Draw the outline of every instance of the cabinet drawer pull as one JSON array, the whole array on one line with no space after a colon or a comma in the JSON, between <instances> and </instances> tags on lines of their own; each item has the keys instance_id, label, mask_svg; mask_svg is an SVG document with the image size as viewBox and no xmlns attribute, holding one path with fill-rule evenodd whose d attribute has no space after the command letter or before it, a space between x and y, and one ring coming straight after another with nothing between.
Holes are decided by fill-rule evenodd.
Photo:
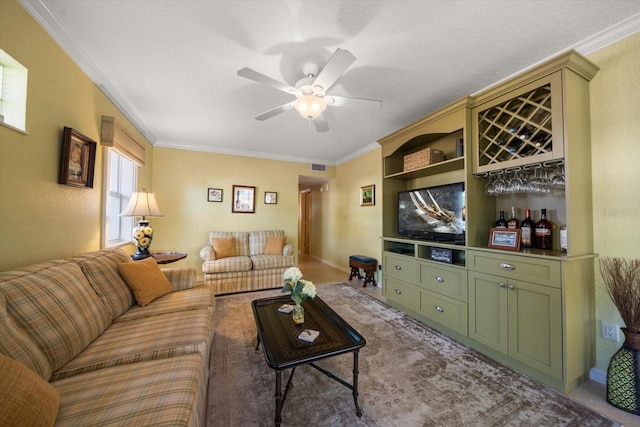
<instances>
[{"instance_id":1,"label":"cabinet drawer pull","mask_svg":"<svg viewBox=\"0 0 640 427\"><path fill-rule=\"evenodd\" d=\"M434 306L434 308L436 311L441 313L445 311L444 310L442 307L438 306Z\"/></svg>"},{"instance_id":2,"label":"cabinet drawer pull","mask_svg":"<svg viewBox=\"0 0 640 427\"><path fill-rule=\"evenodd\" d=\"M444 281L444 279L442 277L438 276L434 278L434 280L440 283L443 283Z\"/></svg>"},{"instance_id":3,"label":"cabinet drawer pull","mask_svg":"<svg viewBox=\"0 0 640 427\"><path fill-rule=\"evenodd\" d=\"M397 270L401 270L403 268L399 265L395 265L395 269Z\"/></svg>"},{"instance_id":4,"label":"cabinet drawer pull","mask_svg":"<svg viewBox=\"0 0 640 427\"><path fill-rule=\"evenodd\" d=\"M506 285L502 282L499 282L498 285L499 287L504 288L505 286Z\"/></svg>"},{"instance_id":5,"label":"cabinet drawer pull","mask_svg":"<svg viewBox=\"0 0 640 427\"><path fill-rule=\"evenodd\" d=\"M513 290L514 288L514 287L511 283L509 286L508 284L508 289Z\"/></svg>"},{"instance_id":6,"label":"cabinet drawer pull","mask_svg":"<svg viewBox=\"0 0 640 427\"><path fill-rule=\"evenodd\" d=\"M502 269L507 270L513 270L516 268L511 264L506 263L502 263L498 266Z\"/></svg>"},{"instance_id":7,"label":"cabinet drawer pull","mask_svg":"<svg viewBox=\"0 0 640 427\"><path fill-rule=\"evenodd\" d=\"M398 289L395 289L394 292L399 295L402 294L402 291Z\"/></svg>"}]
</instances>

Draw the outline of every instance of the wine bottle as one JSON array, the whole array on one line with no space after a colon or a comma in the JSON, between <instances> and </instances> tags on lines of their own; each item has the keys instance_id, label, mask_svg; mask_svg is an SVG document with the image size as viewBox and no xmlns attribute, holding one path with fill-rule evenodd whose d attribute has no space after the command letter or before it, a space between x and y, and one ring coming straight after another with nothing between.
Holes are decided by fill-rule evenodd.
<instances>
[{"instance_id":1,"label":"wine bottle","mask_svg":"<svg viewBox=\"0 0 640 427\"><path fill-rule=\"evenodd\" d=\"M508 221L507 224L507 228L511 229L515 229L519 228L519 221L516 217L516 208L512 206L511 211L511 217Z\"/></svg>"},{"instance_id":2,"label":"wine bottle","mask_svg":"<svg viewBox=\"0 0 640 427\"><path fill-rule=\"evenodd\" d=\"M530 248L534 247L535 225L534 221L530 217L531 213L530 209L525 209L525 217L521 225L521 246L524 248Z\"/></svg>"},{"instance_id":3,"label":"wine bottle","mask_svg":"<svg viewBox=\"0 0 640 427\"><path fill-rule=\"evenodd\" d=\"M541 219L537 222L535 227L536 247L540 249L552 249L552 226L550 222L546 219L546 209L541 209Z\"/></svg>"},{"instance_id":4,"label":"wine bottle","mask_svg":"<svg viewBox=\"0 0 640 427\"><path fill-rule=\"evenodd\" d=\"M566 225L562 225L559 230L560 234L560 248L562 252L567 252L568 242L567 231L567 227Z\"/></svg>"},{"instance_id":5,"label":"wine bottle","mask_svg":"<svg viewBox=\"0 0 640 427\"><path fill-rule=\"evenodd\" d=\"M500 211L499 214L499 219L496 221L495 226L497 228L507 228L507 222L504 216L504 211Z\"/></svg>"}]
</instances>

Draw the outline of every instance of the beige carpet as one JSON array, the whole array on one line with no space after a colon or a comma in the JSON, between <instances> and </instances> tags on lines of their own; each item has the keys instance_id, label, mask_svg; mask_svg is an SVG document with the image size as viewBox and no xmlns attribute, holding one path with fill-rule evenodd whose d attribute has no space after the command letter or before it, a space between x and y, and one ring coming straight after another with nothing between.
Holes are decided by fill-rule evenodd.
<instances>
[{"instance_id":1,"label":"beige carpet","mask_svg":"<svg viewBox=\"0 0 640 427\"><path fill-rule=\"evenodd\" d=\"M495 362L346 284L318 286L318 295L359 332L366 338L367 344L360 352L359 402L363 410L362 419L356 416L351 391L308 366L298 367L282 413L282 426L590 426L608 426L617 425L549 388ZM220 297L216 301L215 326L209 395L208 426L273 426L274 414L275 373L266 365L262 349L256 350L256 330L250 303L254 299L281 294L277 290ZM352 355L348 354L321 361L317 363L351 383ZM289 372L285 371L283 384Z\"/></svg>"}]
</instances>

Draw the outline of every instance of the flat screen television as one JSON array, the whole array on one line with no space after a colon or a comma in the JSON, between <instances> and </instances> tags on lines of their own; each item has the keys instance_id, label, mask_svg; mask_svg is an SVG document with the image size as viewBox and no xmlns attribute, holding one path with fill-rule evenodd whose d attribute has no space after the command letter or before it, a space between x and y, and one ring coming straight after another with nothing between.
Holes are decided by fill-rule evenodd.
<instances>
[{"instance_id":1,"label":"flat screen television","mask_svg":"<svg viewBox=\"0 0 640 427\"><path fill-rule=\"evenodd\" d=\"M466 225L465 192L464 183L456 183L422 188L398 192L398 234L411 239L426 240L464 244L465 240Z\"/></svg>"}]
</instances>

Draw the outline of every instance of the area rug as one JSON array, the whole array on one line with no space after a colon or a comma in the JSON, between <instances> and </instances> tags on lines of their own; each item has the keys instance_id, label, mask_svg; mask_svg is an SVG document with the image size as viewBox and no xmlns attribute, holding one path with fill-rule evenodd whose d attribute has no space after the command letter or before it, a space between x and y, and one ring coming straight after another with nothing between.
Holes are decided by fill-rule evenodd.
<instances>
[{"instance_id":1,"label":"area rug","mask_svg":"<svg viewBox=\"0 0 640 427\"><path fill-rule=\"evenodd\" d=\"M359 353L359 401L363 411L362 418L357 417L350 390L309 366L298 366L282 412L282 426L571 426L613 426L617 424L580 405L554 390L492 360L346 284L318 286L318 295L366 339L366 345ZM251 308L251 300L280 294L279 290L271 290L216 298L214 333L208 407L208 426L268 426L274 423L275 372L267 366L261 347L256 351L256 329ZM317 362L320 366L350 382L353 357L350 353ZM283 373L283 386L289 372Z\"/></svg>"}]
</instances>

